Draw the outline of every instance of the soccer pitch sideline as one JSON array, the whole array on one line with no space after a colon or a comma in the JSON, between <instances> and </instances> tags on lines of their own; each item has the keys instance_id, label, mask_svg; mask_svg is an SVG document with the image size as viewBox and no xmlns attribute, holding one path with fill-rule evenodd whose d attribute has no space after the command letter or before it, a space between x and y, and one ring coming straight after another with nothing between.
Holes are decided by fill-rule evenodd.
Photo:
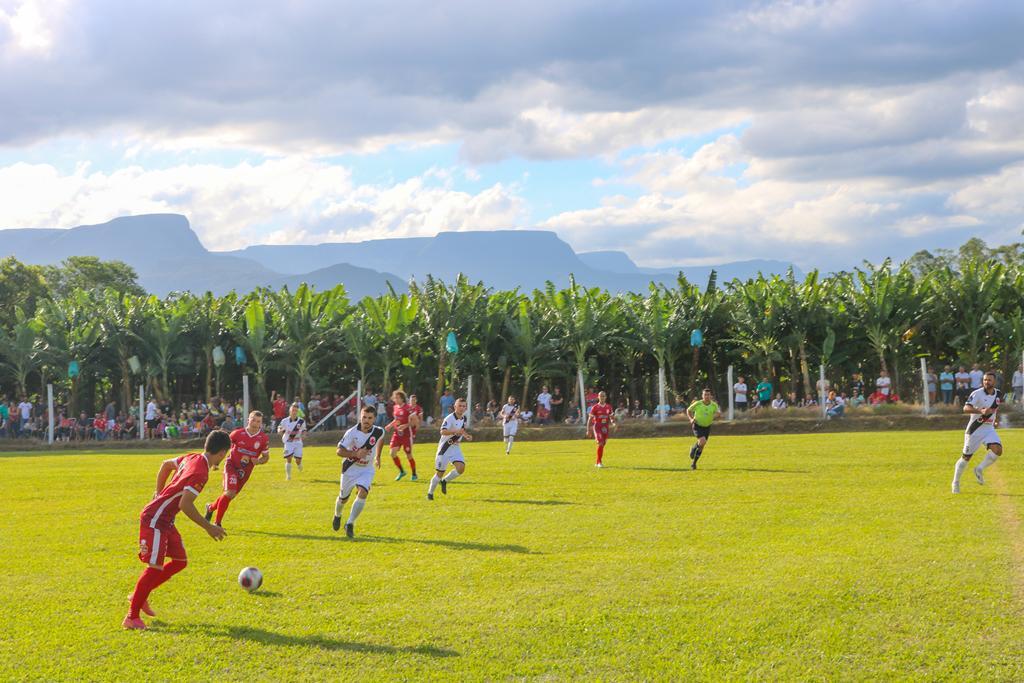
<instances>
[{"instance_id":1,"label":"soccer pitch sideline","mask_svg":"<svg viewBox=\"0 0 1024 683\"><path fill-rule=\"evenodd\" d=\"M525 680L920 679L1021 680L1024 669L1024 431L1002 431L1006 452L979 487L968 474L960 497L949 494L953 464L963 440L959 431L711 438L698 471L689 471L689 439L610 440L603 470L594 469L591 441L517 442L510 457L499 443L466 443L467 473L431 503L425 497L433 445L419 444L420 482L397 481L386 454L353 541L330 529L340 465L331 448L308 448L304 471L284 482L280 445L227 512L227 540L217 544L181 514L177 520L190 556L188 568L150 596L157 614L146 633L121 630L127 597L143 565L137 560L139 512L151 495L162 453L0 455L4 499L0 530L0 678L51 680ZM246 564L264 571L264 588L249 595L234 580ZM216 498L221 478L213 472L200 504Z\"/></svg>"}]
</instances>

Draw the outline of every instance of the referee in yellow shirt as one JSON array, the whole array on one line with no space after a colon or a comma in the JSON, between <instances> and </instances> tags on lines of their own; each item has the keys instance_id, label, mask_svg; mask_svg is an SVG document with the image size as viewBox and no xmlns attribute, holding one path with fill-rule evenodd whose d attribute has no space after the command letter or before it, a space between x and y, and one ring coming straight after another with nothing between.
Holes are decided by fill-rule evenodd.
<instances>
[{"instance_id":1,"label":"referee in yellow shirt","mask_svg":"<svg viewBox=\"0 0 1024 683\"><path fill-rule=\"evenodd\" d=\"M710 435L711 426L715 418L722 414L717 403L712 400L712 391L708 388L703 388L701 400L694 401L687 409L686 413L690 421L693 432L697 440L690 450L691 469L695 470L699 459Z\"/></svg>"}]
</instances>

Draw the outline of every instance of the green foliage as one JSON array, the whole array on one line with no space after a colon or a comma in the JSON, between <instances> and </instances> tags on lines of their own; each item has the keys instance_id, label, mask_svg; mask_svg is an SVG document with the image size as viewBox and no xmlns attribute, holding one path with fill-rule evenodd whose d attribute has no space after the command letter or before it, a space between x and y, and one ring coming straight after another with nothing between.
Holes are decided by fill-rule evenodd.
<instances>
[{"instance_id":1,"label":"green foliage","mask_svg":"<svg viewBox=\"0 0 1024 683\"><path fill-rule=\"evenodd\" d=\"M138 276L134 268L121 261L105 261L93 256L73 256L64 260L60 266L43 266L43 273L52 295L62 299L78 289L99 294L108 288L122 295L129 294L137 296L145 295L144 291L137 281Z\"/></svg>"}]
</instances>

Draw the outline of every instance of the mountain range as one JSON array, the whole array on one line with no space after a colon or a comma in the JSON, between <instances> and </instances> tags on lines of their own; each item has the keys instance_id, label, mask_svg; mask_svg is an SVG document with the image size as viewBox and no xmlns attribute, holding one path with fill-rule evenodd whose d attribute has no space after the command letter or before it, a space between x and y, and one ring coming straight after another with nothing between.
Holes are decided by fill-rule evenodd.
<instances>
[{"instance_id":1,"label":"mountain range","mask_svg":"<svg viewBox=\"0 0 1024 683\"><path fill-rule=\"evenodd\" d=\"M141 287L162 296L174 290L209 291L219 295L232 290L246 292L261 286L294 288L303 281L321 290L342 283L353 300L386 292L389 284L398 291L405 291L410 278L421 279L429 274L449 282L462 272L473 281L482 280L489 288L530 290L543 287L547 279L564 286L571 272L581 284L617 291L645 291L651 282L673 285L680 271L692 282L703 285L714 268L721 282L772 273L784 273L790 264L768 260L743 261L712 266L686 266L675 268L645 268L636 265L624 251L576 252L552 231L508 230L439 233L435 236L310 245L254 245L235 251L219 252L206 249L183 215L153 214L117 218L106 223L65 229L0 229L0 256L13 256L24 263L56 265L69 256L84 255L126 262L137 271Z\"/></svg>"}]
</instances>

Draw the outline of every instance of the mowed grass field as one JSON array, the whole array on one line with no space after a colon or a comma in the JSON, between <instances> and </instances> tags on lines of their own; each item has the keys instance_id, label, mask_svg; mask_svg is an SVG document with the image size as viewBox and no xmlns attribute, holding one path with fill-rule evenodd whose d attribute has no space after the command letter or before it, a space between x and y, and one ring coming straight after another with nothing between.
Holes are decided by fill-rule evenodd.
<instances>
[{"instance_id":1,"label":"mowed grass field","mask_svg":"<svg viewBox=\"0 0 1024 683\"><path fill-rule=\"evenodd\" d=\"M1024 676L1024 431L1005 430L1006 453L980 488L968 472L961 496L951 496L948 483L963 437L957 431L712 438L698 472L688 470L689 439L611 440L606 452L607 469L594 469L590 441L519 443L508 457L499 443L466 444L468 472L432 503L424 500L434 446L419 445L420 483L396 482L387 456L352 541L330 528L340 463L330 448L308 448L305 471L285 483L279 446L227 513L228 539L217 544L182 515L177 519L190 555L189 567L150 597L158 616L147 633L121 631L127 596L142 566L136 558L138 513L151 494L162 453L0 456L3 497L0 529L0 678L51 680L629 680L816 679L1021 680ZM248 595L235 582L240 568L254 564L265 573L264 590ZM201 503L218 495L219 473L213 473Z\"/></svg>"}]
</instances>

